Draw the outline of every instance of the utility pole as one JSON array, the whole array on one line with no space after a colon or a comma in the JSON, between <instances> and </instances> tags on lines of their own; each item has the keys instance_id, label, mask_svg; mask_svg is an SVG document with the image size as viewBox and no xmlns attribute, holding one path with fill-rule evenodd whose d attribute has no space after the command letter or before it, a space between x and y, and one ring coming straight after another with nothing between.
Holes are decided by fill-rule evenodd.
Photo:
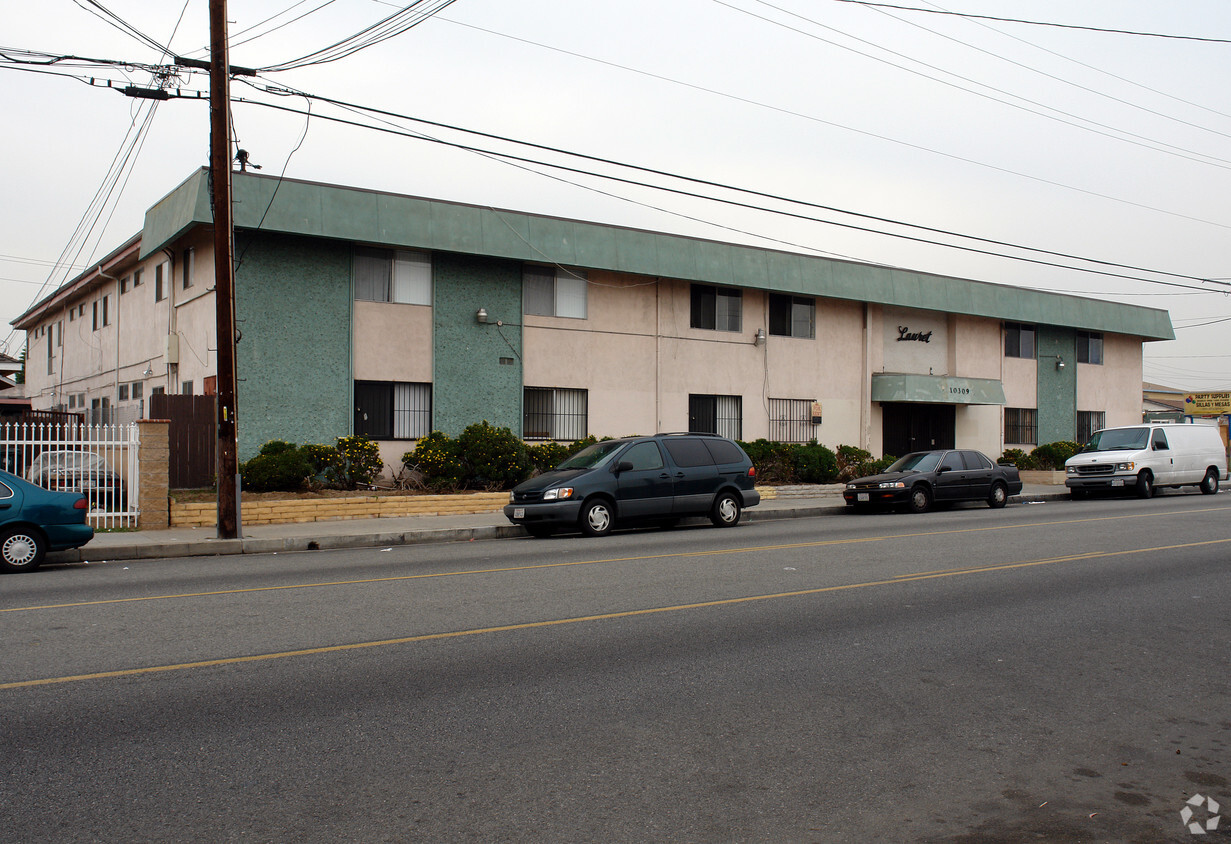
<instances>
[{"instance_id":1,"label":"utility pole","mask_svg":"<svg viewBox=\"0 0 1231 844\"><path fill-rule=\"evenodd\" d=\"M229 85L230 66L227 39L226 0L210 0L210 108L211 120L210 165L214 227L215 288L217 350L217 522L219 539L238 539L241 524L236 421L237 380L235 354L234 253L230 140Z\"/></svg>"}]
</instances>

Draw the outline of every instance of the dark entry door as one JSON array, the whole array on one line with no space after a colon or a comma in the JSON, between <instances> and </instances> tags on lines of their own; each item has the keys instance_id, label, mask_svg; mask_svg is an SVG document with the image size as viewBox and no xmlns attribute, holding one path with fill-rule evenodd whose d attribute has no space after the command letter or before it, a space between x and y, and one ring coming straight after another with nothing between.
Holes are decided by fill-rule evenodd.
<instances>
[{"instance_id":1,"label":"dark entry door","mask_svg":"<svg viewBox=\"0 0 1231 844\"><path fill-rule=\"evenodd\" d=\"M884 403L882 407L883 419L883 455L901 456L911 452L955 448L955 406L917 403Z\"/></svg>"}]
</instances>

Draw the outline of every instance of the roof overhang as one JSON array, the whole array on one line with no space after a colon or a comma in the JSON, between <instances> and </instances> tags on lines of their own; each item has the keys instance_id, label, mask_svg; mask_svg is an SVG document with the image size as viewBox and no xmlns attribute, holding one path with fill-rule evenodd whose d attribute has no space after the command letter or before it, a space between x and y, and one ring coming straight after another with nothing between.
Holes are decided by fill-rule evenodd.
<instances>
[{"instance_id":1,"label":"roof overhang","mask_svg":"<svg viewBox=\"0 0 1231 844\"><path fill-rule=\"evenodd\" d=\"M876 402L984 405L1004 405L1006 401L1002 382L995 379L988 379L906 374L872 374L871 399Z\"/></svg>"}]
</instances>

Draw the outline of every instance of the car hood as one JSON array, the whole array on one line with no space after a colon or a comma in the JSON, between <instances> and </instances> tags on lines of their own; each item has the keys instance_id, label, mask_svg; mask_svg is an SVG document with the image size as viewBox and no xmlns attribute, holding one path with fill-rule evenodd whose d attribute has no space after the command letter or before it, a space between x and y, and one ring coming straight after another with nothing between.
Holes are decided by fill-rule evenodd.
<instances>
[{"instance_id":1,"label":"car hood","mask_svg":"<svg viewBox=\"0 0 1231 844\"><path fill-rule=\"evenodd\" d=\"M884 482L890 482L902 480L920 474L916 472L911 471L909 472L900 472L886 473L858 478L849 483L858 485L872 485Z\"/></svg>"},{"instance_id":2,"label":"car hood","mask_svg":"<svg viewBox=\"0 0 1231 844\"><path fill-rule=\"evenodd\" d=\"M567 484L575 478L592 473L595 469L584 469L552 470L530 479L520 484L515 488L514 493L532 493Z\"/></svg>"}]
</instances>

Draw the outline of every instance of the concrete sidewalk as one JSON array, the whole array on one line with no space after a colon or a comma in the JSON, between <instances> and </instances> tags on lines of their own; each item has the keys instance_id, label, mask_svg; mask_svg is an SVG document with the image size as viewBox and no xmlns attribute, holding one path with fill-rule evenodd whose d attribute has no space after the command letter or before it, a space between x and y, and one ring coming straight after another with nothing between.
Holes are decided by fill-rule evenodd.
<instances>
[{"instance_id":1,"label":"concrete sidewalk","mask_svg":"<svg viewBox=\"0 0 1231 844\"><path fill-rule=\"evenodd\" d=\"M522 537L527 535L523 529L508 522L498 509L487 514L395 517L244 526L241 539L218 539L215 527L97 533L92 541L80 549L48 553L46 562L93 562L355 548ZM846 510L839 484L820 489L782 488L776 498L765 499L757 506L743 512L743 522L842 514ZM1019 496L1011 497L1009 507L1025 503L1069 499L1066 488L1047 485L1027 485Z\"/></svg>"}]
</instances>

